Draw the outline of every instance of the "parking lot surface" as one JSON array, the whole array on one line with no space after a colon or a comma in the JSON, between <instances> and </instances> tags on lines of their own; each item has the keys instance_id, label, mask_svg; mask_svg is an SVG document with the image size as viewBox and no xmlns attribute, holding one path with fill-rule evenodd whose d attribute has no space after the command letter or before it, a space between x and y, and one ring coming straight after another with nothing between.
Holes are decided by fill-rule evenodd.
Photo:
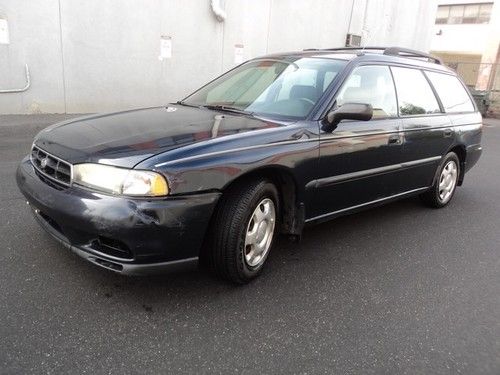
<instances>
[{"instance_id":1,"label":"parking lot surface","mask_svg":"<svg viewBox=\"0 0 500 375\"><path fill-rule=\"evenodd\" d=\"M0 370L0 374L57 373L219 373L458 374L500 374L500 121L486 120L483 139L484 152L479 164L470 172L449 206L440 210L428 209L412 198L308 228L299 245L280 238L261 277L247 286L235 287L196 270L154 277L128 278L100 269L69 252L45 234L35 221L16 186L14 175L17 164L29 150L34 135L45 126L70 116L58 115L0 116Z\"/></svg>"}]
</instances>

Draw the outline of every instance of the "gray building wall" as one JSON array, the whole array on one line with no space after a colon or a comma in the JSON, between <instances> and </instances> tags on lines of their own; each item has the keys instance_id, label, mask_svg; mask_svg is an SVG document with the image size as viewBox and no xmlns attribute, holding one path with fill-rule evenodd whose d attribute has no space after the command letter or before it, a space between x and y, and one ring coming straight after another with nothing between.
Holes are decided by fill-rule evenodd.
<instances>
[{"instance_id":1,"label":"gray building wall","mask_svg":"<svg viewBox=\"0 0 500 375\"><path fill-rule=\"evenodd\" d=\"M182 98L202 84L234 66L234 44L244 44L244 59L280 51L343 46L347 32L362 35L363 42L373 45L397 45L423 50L429 50L436 9L436 0L226 0L221 2L227 14L225 22L218 22L211 9L209 0L0 0L0 17L8 20L10 44L0 44L0 89L22 87L25 83L24 64L28 64L31 75L31 87L23 93L0 93L0 113L75 113L111 111L136 107L159 105ZM160 36L170 36L172 40L172 58L160 60Z\"/></svg>"}]
</instances>

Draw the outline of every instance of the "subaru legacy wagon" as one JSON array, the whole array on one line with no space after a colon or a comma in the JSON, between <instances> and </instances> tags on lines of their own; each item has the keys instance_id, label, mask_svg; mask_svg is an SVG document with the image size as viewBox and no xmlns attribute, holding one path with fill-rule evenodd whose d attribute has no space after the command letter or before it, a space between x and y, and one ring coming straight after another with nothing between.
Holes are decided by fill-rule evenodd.
<instances>
[{"instance_id":1,"label":"subaru legacy wagon","mask_svg":"<svg viewBox=\"0 0 500 375\"><path fill-rule=\"evenodd\" d=\"M17 170L17 183L40 225L57 240L75 253L98 266L123 274L144 274L199 262L224 278L237 283L246 283L261 272L275 240L280 233L299 238L305 224L316 223L416 194L429 206L439 208L448 205L469 168L475 165L481 154L482 119L464 83L436 57L409 49L372 47L360 49L341 48L276 54L247 61L212 81L181 101L163 106L73 119L50 126L36 136L30 153L22 161Z\"/></svg>"}]
</instances>

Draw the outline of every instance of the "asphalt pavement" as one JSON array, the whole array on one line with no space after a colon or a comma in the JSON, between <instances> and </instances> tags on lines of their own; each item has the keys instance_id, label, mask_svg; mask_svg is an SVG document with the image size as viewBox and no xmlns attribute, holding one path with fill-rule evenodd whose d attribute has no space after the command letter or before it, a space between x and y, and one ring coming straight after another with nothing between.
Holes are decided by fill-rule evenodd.
<instances>
[{"instance_id":1,"label":"asphalt pavement","mask_svg":"<svg viewBox=\"0 0 500 375\"><path fill-rule=\"evenodd\" d=\"M484 152L478 164L468 175L449 206L440 210L425 208L416 197L307 228L299 245L281 239L271 254L263 276L248 285L235 287L197 270L152 277L133 278L117 275L84 261L55 242L36 223L16 186L14 175L17 164L29 150L34 135L44 127L69 116L59 115L35 115L31 116L0 116L0 374L61 373L119 374L130 373L253 373L398 374L500 374L500 121L487 120L483 138Z\"/></svg>"}]
</instances>

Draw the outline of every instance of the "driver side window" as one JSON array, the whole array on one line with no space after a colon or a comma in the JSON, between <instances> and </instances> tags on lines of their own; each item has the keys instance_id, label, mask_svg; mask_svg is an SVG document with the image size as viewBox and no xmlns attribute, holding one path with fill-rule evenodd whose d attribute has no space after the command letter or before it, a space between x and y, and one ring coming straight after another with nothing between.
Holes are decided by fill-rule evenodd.
<instances>
[{"instance_id":1,"label":"driver side window","mask_svg":"<svg viewBox=\"0 0 500 375\"><path fill-rule=\"evenodd\" d=\"M348 103L359 103L372 105L373 109L373 118L397 117L397 104L395 90L391 73L388 66L378 66L363 66L355 68L341 89L336 100L338 106Z\"/></svg>"}]
</instances>

